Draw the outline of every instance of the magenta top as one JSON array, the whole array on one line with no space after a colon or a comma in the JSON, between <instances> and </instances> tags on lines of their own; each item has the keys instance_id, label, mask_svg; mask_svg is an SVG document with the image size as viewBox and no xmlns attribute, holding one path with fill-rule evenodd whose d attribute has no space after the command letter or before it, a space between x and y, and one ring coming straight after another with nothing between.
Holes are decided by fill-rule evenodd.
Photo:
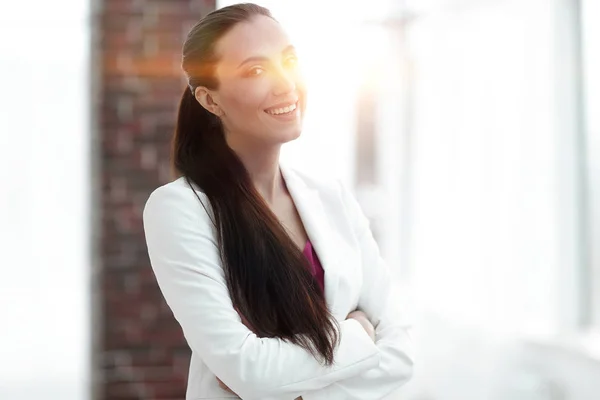
<instances>
[{"instance_id":1,"label":"magenta top","mask_svg":"<svg viewBox=\"0 0 600 400\"><path fill-rule=\"evenodd\" d=\"M321 289L324 293L324 271L316 253L309 239L307 241L306 245L303 251L303 253L307 258L309 262L311 270L312 275L316 278Z\"/></svg>"}]
</instances>

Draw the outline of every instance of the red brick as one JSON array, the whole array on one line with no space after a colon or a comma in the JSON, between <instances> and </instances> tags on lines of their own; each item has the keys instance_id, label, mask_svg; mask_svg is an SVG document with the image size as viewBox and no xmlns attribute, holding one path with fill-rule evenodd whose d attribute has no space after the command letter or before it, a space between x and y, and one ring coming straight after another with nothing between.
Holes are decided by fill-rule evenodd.
<instances>
[{"instance_id":1,"label":"red brick","mask_svg":"<svg viewBox=\"0 0 600 400\"><path fill-rule=\"evenodd\" d=\"M104 0L94 18L98 31L94 42L96 58L94 76L98 76L100 85L94 93L93 104L97 120L99 161L97 173L100 178L97 204L99 208L99 269L94 278L100 299L97 360L96 370L101 377L103 399L137 400L184 399L190 354L181 330L163 299L150 266L145 245L141 215L145 201L152 190L170 179L168 165L170 137L174 128L177 105L185 85L180 66L181 48L186 32L201 16L215 7L215 0Z\"/></svg>"}]
</instances>

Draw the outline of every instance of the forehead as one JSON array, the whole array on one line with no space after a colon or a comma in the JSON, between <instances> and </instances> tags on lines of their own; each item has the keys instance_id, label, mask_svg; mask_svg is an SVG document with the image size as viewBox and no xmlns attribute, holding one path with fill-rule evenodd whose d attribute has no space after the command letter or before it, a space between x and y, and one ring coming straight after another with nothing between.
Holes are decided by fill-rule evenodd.
<instances>
[{"instance_id":1,"label":"forehead","mask_svg":"<svg viewBox=\"0 0 600 400\"><path fill-rule=\"evenodd\" d=\"M288 36L279 23L271 18L259 14L248 21L237 24L226 34L220 39L216 46L216 51L223 67L231 67L235 68L248 57L258 56L273 57L280 55L282 51L290 44Z\"/></svg>"}]
</instances>

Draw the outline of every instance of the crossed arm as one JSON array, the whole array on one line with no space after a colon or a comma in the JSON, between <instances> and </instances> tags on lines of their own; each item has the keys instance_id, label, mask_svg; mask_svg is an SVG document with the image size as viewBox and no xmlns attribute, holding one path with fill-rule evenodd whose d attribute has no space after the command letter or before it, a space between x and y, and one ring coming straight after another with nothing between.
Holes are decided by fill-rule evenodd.
<instances>
[{"instance_id":1,"label":"crossed arm","mask_svg":"<svg viewBox=\"0 0 600 400\"><path fill-rule=\"evenodd\" d=\"M371 340L375 341L375 330L373 326L364 312L358 310L349 314L346 319L354 319L358 321L369 336ZM216 378L218 383L221 388L233 394L237 395L234 391L229 388L226 384L217 377ZM253 330L252 326L248 322L243 315L240 315L241 319L244 324L248 329ZM302 397L298 397L294 400L303 400Z\"/></svg>"},{"instance_id":2,"label":"crossed arm","mask_svg":"<svg viewBox=\"0 0 600 400\"><path fill-rule=\"evenodd\" d=\"M303 400L334 399L380 399L408 380L412 370L412 358L409 353L409 342L405 327L397 322L391 310L389 274L371 234L367 221L351 195L341 188L345 206L355 226L363 263L363 285L358 308L365 313L375 328L375 343L357 319L351 317L340 323L340 343L334 355L336 362L333 366L324 366L299 346L274 338L259 338L245 325L231 303L220 262L220 258L210 218L195 196L186 187L161 187L152 194L146 204L143 217L149 256L157 281L165 299L182 328L188 344L203 360L211 371L244 400L289 400L302 396Z\"/></svg>"},{"instance_id":3,"label":"crossed arm","mask_svg":"<svg viewBox=\"0 0 600 400\"><path fill-rule=\"evenodd\" d=\"M413 353L412 344L409 334L410 322L406 310L398 310L399 304L392 294L392 280L388 266L383 259L369 226L369 222L355 198L340 182L339 185L340 195L343 200L349 220L353 222L357 245L361 253L363 272L363 284L357 308L364 312L375 328L375 344L380 354L380 361L378 365L351 378L342 379L320 390L312 390L303 394L303 400L326 400L333 399L356 400L380 400L410 380L413 372Z\"/></svg>"}]
</instances>

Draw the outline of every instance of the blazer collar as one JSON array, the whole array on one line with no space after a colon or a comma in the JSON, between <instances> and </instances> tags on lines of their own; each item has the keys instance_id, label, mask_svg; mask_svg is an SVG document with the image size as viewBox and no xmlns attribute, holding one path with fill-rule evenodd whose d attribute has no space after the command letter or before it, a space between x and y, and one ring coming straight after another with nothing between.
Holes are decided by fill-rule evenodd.
<instances>
[{"instance_id":1,"label":"blazer collar","mask_svg":"<svg viewBox=\"0 0 600 400\"><path fill-rule=\"evenodd\" d=\"M297 209L304 227L322 265L325 274L324 283L326 301L331 311L335 316L335 297L338 293L340 256L336 251L338 240L335 230L326 214L321 198L317 190L306 185L305 181L290 167L280 163L280 170L284 179L289 192Z\"/></svg>"}]
</instances>

